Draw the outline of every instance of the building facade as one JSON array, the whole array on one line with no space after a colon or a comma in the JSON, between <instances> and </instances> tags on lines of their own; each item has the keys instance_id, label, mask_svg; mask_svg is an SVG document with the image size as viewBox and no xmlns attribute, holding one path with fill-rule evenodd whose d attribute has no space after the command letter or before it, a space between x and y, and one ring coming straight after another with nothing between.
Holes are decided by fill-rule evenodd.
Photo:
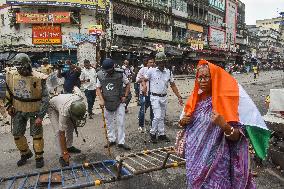
<instances>
[{"instance_id":1,"label":"building facade","mask_svg":"<svg viewBox=\"0 0 284 189\"><path fill-rule=\"evenodd\" d=\"M81 62L88 58L94 65L96 62L97 47L99 41L98 35L90 35L91 27L105 25L105 20L100 18L104 18L106 5L104 4L96 4L94 9L91 4L77 4L77 7L70 5L61 5L59 4L55 6L47 3L46 5L33 4L29 4L28 1L21 1L22 3L15 1L7 1L10 6L3 6L0 10L0 24L1 30L0 51L3 54L11 54L10 57L14 54L20 52L28 53L32 57L32 61L36 63L44 57L48 57L51 63L55 63L59 60L63 60L70 59L74 62Z\"/></svg>"},{"instance_id":2,"label":"building facade","mask_svg":"<svg viewBox=\"0 0 284 189\"><path fill-rule=\"evenodd\" d=\"M238 6L237 0L123 0L101 1L97 4L91 1L81 0L74 9L74 4L31 4L27 0L11 1L9 6L0 10L1 22L5 30L0 32L4 39L0 41L0 52L27 52L33 55L34 59L44 55L50 58L52 63L65 57L70 57L75 61L81 62L91 56L91 61L96 62L109 54L119 63L127 58L136 64L140 64L143 56L158 51L163 51L177 63L191 63L203 58L214 62L223 64L229 61L235 63L237 50L242 44L244 36L242 32L244 23L244 6ZM66 17L65 21L57 20L35 23L31 20L18 23L18 14L40 17ZM12 15L15 20L11 21L8 15ZM238 7L242 9L238 15ZM23 5L19 2L28 2ZM236 23L241 23L240 28Z\"/></svg>"}]
</instances>

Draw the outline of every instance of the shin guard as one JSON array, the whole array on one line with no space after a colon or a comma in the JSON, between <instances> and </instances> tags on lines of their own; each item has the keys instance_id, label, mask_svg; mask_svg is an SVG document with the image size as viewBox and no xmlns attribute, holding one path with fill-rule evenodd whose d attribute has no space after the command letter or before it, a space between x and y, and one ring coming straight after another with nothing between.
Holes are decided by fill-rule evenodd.
<instances>
[{"instance_id":1,"label":"shin guard","mask_svg":"<svg viewBox=\"0 0 284 189\"><path fill-rule=\"evenodd\" d=\"M43 152L44 146L44 142L43 135L41 134L39 135L37 135L33 136L33 147L35 154L35 159L37 159L43 157L44 150Z\"/></svg>"},{"instance_id":2,"label":"shin guard","mask_svg":"<svg viewBox=\"0 0 284 189\"><path fill-rule=\"evenodd\" d=\"M22 154L20 155L25 155L29 153L30 151L27 141L26 137L24 136L14 136L14 139L16 146L20 152Z\"/></svg>"}]
</instances>

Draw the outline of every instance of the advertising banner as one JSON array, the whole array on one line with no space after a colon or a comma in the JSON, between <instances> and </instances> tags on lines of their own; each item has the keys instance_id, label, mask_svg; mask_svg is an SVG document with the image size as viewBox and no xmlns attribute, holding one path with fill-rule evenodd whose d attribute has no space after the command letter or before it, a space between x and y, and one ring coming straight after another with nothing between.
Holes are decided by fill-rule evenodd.
<instances>
[{"instance_id":1,"label":"advertising banner","mask_svg":"<svg viewBox=\"0 0 284 189\"><path fill-rule=\"evenodd\" d=\"M70 23L70 12L56 12L52 13L16 13L16 22L19 23Z\"/></svg>"},{"instance_id":2,"label":"advertising banner","mask_svg":"<svg viewBox=\"0 0 284 189\"><path fill-rule=\"evenodd\" d=\"M33 25L32 30L32 43L36 45L49 44L60 44L62 43L62 39L61 26L59 25Z\"/></svg>"},{"instance_id":3,"label":"advertising banner","mask_svg":"<svg viewBox=\"0 0 284 189\"><path fill-rule=\"evenodd\" d=\"M89 34L92 35L100 35L104 32L103 31L102 25L90 25L89 28Z\"/></svg>"},{"instance_id":4,"label":"advertising banner","mask_svg":"<svg viewBox=\"0 0 284 189\"><path fill-rule=\"evenodd\" d=\"M223 30L211 27L209 29L209 44L212 49L220 49L224 48L225 43L226 45L225 38L225 31Z\"/></svg>"},{"instance_id":5,"label":"advertising banner","mask_svg":"<svg viewBox=\"0 0 284 189\"><path fill-rule=\"evenodd\" d=\"M109 0L6 0L6 3L10 5L49 5L64 6L75 7L91 9L97 9L95 8L101 9L105 9L108 4L109 6Z\"/></svg>"}]
</instances>

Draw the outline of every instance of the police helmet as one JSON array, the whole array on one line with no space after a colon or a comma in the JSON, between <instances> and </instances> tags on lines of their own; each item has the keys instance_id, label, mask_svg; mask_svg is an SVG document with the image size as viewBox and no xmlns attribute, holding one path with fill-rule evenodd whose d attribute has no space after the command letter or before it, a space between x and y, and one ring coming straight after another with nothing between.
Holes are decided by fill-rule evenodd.
<instances>
[{"instance_id":1,"label":"police helmet","mask_svg":"<svg viewBox=\"0 0 284 189\"><path fill-rule=\"evenodd\" d=\"M70 107L70 112L73 119L78 120L83 120L85 116L86 110L86 106L84 102L80 101L76 101L72 103Z\"/></svg>"},{"instance_id":2,"label":"police helmet","mask_svg":"<svg viewBox=\"0 0 284 189\"><path fill-rule=\"evenodd\" d=\"M114 68L114 61L112 59L108 58L104 60L102 64L102 69L106 71L108 71Z\"/></svg>"},{"instance_id":3,"label":"police helmet","mask_svg":"<svg viewBox=\"0 0 284 189\"><path fill-rule=\"evenodd\" d=\"M167 58L165 54L166 53L160 52L156 54L155 59L156 62L162 62L167 61Z\"/></svg>"},{"instance_id":4,"label":"police helmet","mask_svg":"<svg viewBox=\"0 0 284 189\"><path fill-rule=\"evenodd\" d=\"M13 63L16 67L17 65L20 66L26 64L31 64L31 61L28 55L24 53L20 53L16 55L14 59Z\"/></svg>"}]
</instances>

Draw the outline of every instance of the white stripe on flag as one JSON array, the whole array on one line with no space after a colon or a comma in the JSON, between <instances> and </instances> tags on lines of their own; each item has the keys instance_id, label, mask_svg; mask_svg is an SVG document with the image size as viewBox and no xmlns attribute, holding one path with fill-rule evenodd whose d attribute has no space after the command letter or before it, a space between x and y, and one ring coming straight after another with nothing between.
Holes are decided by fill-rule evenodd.
<instances>
[{"instance_id":1,"label":"white stripe on flag","mask_svg":"<svg viewBox=\"0 0 284 189\"><path fill-rule=\"evenodd\" d=\"M240 84L238 84L239 88L239 107L238 107L240 123L244 124L242 125L252 126L256 126L263 129L268 130L268 129L261 115L256 106L252 100Z\"/></svg>"}]
</instances>

